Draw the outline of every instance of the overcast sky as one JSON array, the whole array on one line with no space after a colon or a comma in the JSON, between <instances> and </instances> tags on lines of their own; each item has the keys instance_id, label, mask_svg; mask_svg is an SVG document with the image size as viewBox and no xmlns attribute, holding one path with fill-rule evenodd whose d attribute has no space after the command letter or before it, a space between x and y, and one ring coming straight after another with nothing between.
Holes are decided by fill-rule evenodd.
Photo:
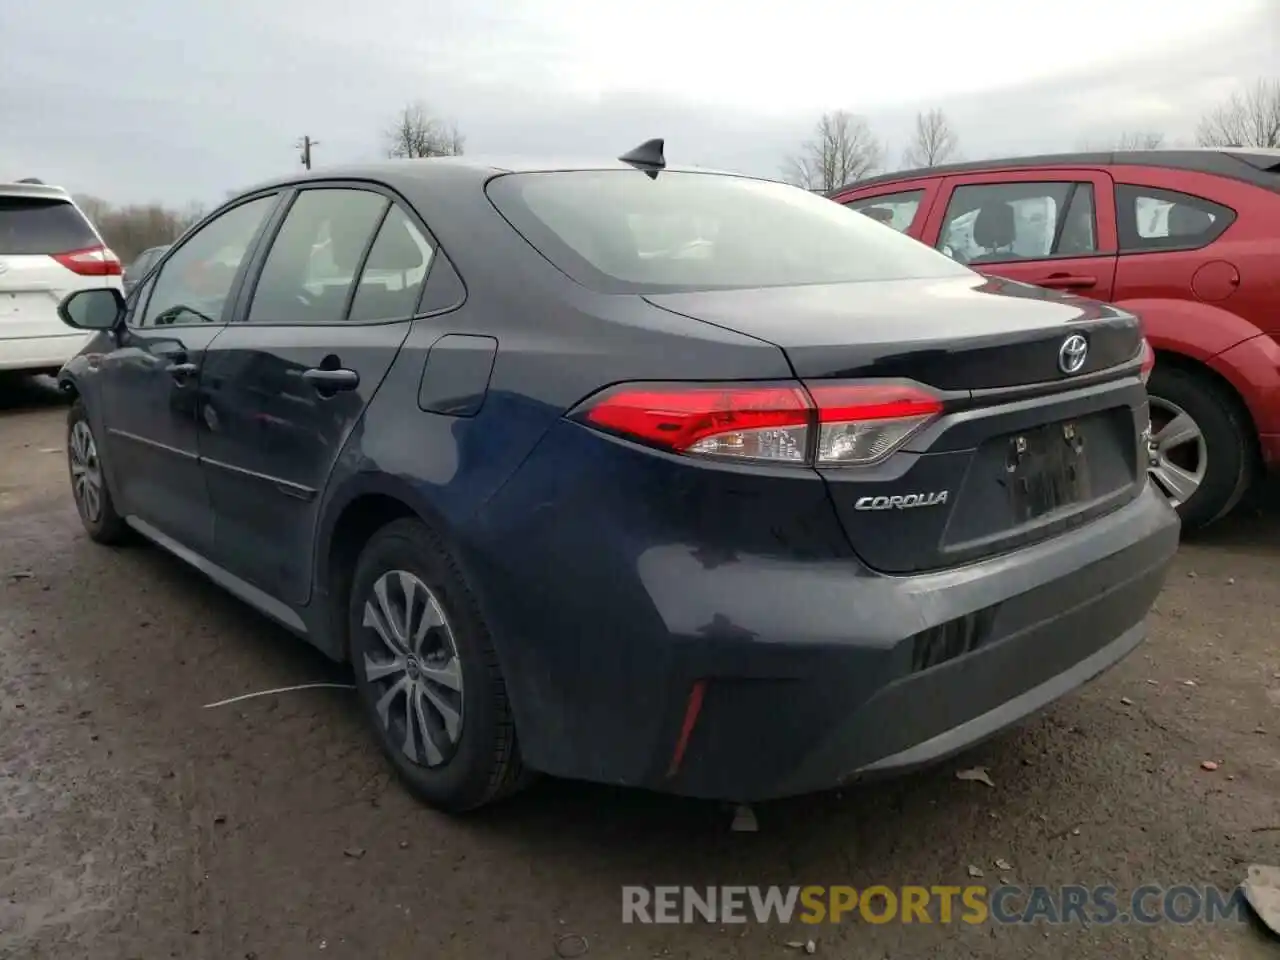
<instances>
[{"instance_id":1,"label":"overcast sky","mask_svg":"<svg viewBox=\"0 0 1280 960\"><path fill-rule=\"evenodd\" d=\"M907 142L916 109L945 108L969 157L1073 148L1130 130L1155 130L1190 143L1198 116L1234 89L1263 76L1280 77L1280 0L978 0L969 4L950 0L654 0L622 4L565 0L165 0L0 2L0 180L31 176L115 201L217 202L230 190L297 168L300 135L317 138L316 165L374 159L382 152L381 132L404 102L420 98L461 126L469 154L614 156L645 138L664 135L669 159L774 176L824 111L843 107L868 116L896 162Z\"/></svg>"}]
</instances>

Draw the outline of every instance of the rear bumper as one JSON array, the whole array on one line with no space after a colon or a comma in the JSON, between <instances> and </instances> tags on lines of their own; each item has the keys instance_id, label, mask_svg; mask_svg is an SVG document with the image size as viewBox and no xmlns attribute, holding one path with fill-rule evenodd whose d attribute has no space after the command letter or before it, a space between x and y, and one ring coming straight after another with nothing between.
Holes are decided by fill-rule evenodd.
<instances>
[{"instance_id":1,"label":"rear bumper","mask_svg":"<svg viewBox=\"0 0 1280 960\"><path fill-rule=\"evenodd\" d=\"M1098 675L1133 650L1145 636L1144 618L1159 591L1177 545L1178 523L1167 505L1148 490L1136 503L1075 533L1018 553L943 575L870 581L847 597L848 634L797 652L794 677L742 685L729 678L724 692L716 675L707 679L703 708L677 775L650 784L700 796L754 800L822 790L868 776L903 772L942 760L1006 728ZM953 654L966 645L972 649L921 670L931 646L935 657L944 655L949 628ZM880 615L894 630L863 632ZM969 628L966 642L964 629L942 627L958 621Z\"/></svg>"},{"instance_id":2,"label":"rear bumper","mask_svg":"<svg viewBox=\"0 0 1280 960\"><path fill-rule=\"evenodd\" d=\"M93 335L92 333L61 333L54 335L37 337L7 338L0 331L0 370L18 371L23 370L54 370L59 368L78 353Z\"/></svg>"},{"instance_id":3,"label":"rear bumper","mask_svg":"<svg viewBox=\"0 0 1280 960\"><path fill-rule=\"evenodd\" d=\"M691 796L751 802L831 788L864 777L901 772L946 758L1022 719L1112 666L1144 639L1144 621L1178 545L1179 523L1169 505L1149 487L1125 507L1066 534L989 560L921 576L878 576L850 561L802 561L742 555L717 562L681 543L650 545L631 560L637 579L624 592L647 602L619 610L620 589L610 588L611 615L580 618L578 629L539 649L524 621L525 640L516 653L500 613L498 639L525 756L531 766L558 775L637 786ZM542 609L585 609L600 599L561 593L540 598ZM619 569L603 555L592 558L605 568ZM547 556L542 571L565 561ZM700 702L691 726L691 700ZM518 591L506 594L520 608Z\"/></svg>"}]
</instances>

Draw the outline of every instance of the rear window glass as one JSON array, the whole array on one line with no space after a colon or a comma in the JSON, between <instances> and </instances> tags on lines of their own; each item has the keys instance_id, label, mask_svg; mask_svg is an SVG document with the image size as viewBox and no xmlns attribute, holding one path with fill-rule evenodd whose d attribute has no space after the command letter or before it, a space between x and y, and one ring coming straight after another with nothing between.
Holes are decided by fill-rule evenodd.
<instances>
[{"instance_id":1,"label":"rear window glass","mask_svg":"<svg viewBox=\"0 0 1280 960\"><path fill-rule=\"evenodd\" d=\"M487 192L497 208L548 260L579 283L602 291L643 293L945 277L969 274L968 270L935 251L829 199L787 185L729 175L665 171L653 179L639 171L615 170L512 174L491 180Z\"/></svg>"},{"instance_id":2,"label":"rear window glass","mask_svg":"<svg viewBox=\"0 0 1280 960\"><path fill-rule=\"evenodd\" d=\"M0 197L0 255L24 255L61 253L97 245L99 241L86 220L74 206L64 201L14 197Z\"/></svg>"}]
</instances>

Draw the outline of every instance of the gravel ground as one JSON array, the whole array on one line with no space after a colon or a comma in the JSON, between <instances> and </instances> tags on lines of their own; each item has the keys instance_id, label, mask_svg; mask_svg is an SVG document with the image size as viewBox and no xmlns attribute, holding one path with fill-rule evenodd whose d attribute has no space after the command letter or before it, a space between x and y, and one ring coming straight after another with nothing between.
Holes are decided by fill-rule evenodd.
<instances>
[{"instance_id":1,"label":"gravel ground","mask_svg":"<svg viewBox=\"0 0 1280 960\"><path fill-rule=\"evenodd\" d=\"M758 807L759 833L731 833L720 806L580 784L544 781L518 799L468 820L452 820L418 806L388 775L346 690L310 690L203 710L203 704L242 693L309 681L346 682L348 675L153 547L107 550L86 540L71 506L62 451L65 409L53 394L29 383L0 389L0 958L122 958L553 958L588 945L587 958L763 958L796 955L788 941L815 939L817 955L846 958L1247 958L1276 956L1278 946L1254 923L1135 926L872 925L859 920L817 927L622 924L620 887L625 884L967 884L969 864L1024 884L1236 884L1249 862L1280 863L1280 498L1273 489L1201 540L1183 547L1140 651L1091 686L955 764L897 781ZM995 787L955 779L958 766L986 765Z\"/></svg>"}]
</instances>

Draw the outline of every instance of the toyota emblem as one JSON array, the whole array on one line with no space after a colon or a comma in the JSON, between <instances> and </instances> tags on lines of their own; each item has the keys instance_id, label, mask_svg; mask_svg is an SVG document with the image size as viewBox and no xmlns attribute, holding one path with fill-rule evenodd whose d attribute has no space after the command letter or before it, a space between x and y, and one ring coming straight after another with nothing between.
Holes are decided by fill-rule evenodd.
<instances>
[{"instance_id":1,"label":"toyota emblem","mask_svg":"<svg viewBox=\"0 0 1280 960\"><path fill-rule=\"evenodd\" d=\"M1085 365L1088 353L1088 343L1085 337L1079 334L1074 334L1064 340L1059 350L1058 363L1060 370L1065 374L1071 375L1080 372Z\"/></svg>"}]
</instances>

